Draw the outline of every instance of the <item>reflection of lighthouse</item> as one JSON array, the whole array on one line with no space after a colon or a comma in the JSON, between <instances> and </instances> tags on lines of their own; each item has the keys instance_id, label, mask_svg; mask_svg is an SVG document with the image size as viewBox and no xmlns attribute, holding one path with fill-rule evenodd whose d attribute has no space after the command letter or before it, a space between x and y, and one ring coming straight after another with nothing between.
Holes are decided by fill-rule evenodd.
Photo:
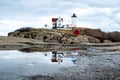
<instances>
[{"instance_id":1,"label":"reflection of lighthouse","mask_svg":"<svg viewBox=\"0 0 120 80\"><path fill-rule=\"evenodd\" d=\"M71 27L76 27L76 19L77 17L75 13L71 16L72 20L72 23Z\"/></svg>"},{"instance_id":2,"label":"reflection of lighthouse","mask_svg":"<svg viewBox=\"0 0 120 80\"><path fill-rule=\"evenodd\" d=\"M62 61L63 63L63 53L58 53L55 51L52 52L52 57L51 61L54 62L58 62L60 64Z\"/></svg>"}]
</instances>

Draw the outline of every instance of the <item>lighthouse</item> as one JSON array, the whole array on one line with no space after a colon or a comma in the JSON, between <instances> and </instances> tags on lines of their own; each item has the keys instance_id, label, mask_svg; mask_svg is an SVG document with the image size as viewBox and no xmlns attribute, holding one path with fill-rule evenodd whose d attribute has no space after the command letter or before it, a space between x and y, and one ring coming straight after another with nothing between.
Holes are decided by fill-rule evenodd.
<instances>
[{"instance_id":1,"label":"lighthouse","mask_svg":"<svg viewBox=\"0 0 120 80\"><path fill-rule=\"evenodd\" d=\"M71 15L72 20L72 24L71 27L76 27L76 19L77 17L75 13L73 13L72 17Z\"/></svg>"}]
</instances>

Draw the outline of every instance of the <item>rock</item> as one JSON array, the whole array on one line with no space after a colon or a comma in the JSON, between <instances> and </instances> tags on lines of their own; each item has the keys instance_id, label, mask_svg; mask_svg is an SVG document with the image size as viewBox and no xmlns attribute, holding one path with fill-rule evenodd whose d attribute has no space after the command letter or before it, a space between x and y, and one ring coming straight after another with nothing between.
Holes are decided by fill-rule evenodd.
<instances>
[{"instance_id":1,"label":"rock","mask_svg":"<svg viewBox=\"0 0 120 80\"><path fill-rule=\"evenodd\" d=\"M97 43L100 41L95 38L89 37L86 35L82 35L74 36L74 33L73 35L71 34L61 32L63 33L61 33L57 31L52 31L52 29L48 31L45 30L41 31L42 30L38 31L34 31L30 32L31 31L27 32L12 32L7 35L10 36L17 37L28 38L42 40L45 42L56 42L68 44L79 43L84 43L82 42L86 43L93 42Z\"/></svg>"},{"instance_id":2,"label":"rock","mask_svg":"<svg viewBox=\"0 0 120 80\"><path fill-rule=\"evenodd\" d=\"M112 43L112 41L110 40L104 40L103 43Z\"/></svg>"},{"instance_id":3,"label":"rock","mask_svg":"<svg viewBox=\"0 0 120 80\"><path fill-rule=\"evenodd\" d=\"M67 41L67 38L66 37L62 37L60 41L60 43L65 43L66 45Z\"/></svg>"},{"instance_id":4,"label":"rock","mask_svg":"<svg viewBox=\"0 0 120 80\"><path fill-rule=\"evenodd\" d=\"M85 35L90 36L96 38L100 40L100 42L104 42L103 41L106 37L105 32L103 32L99 29L91 29L87 28L83 31L85 31ZM94 41L93 40L93 42L94 42Z\"/></svg>"},{"instance_id":5,"label":"rock","mask_svg":"<svg viewBox=\"0 0 120 80\"><path fill-rule=\"evenodd\" d=\"M84 35L80 35L76 37L75 37L73 41L76 43L84 43L82 42L87 43L89 42L88 38L83 36Z\"/></svg>"},{"instance_id":6,"label":"rock","mask_svg":"<svg viewBox=\"0 0 120 80\"><path fill-rule=\"evenodd\" d=\"M85 29L85 33L86 35L91 36L100 40L100 42L104 42L105 39L106 41L106 39L111 41L114 42L120 42L120 32L116 32L115 30L115 32L111 32L107 33L100 31L102 30L96 29Z\"/></svg>"},{"instance_id":7,"label":"rock","mask_svg":"<svg viewBox=\"0 0 120 80\"><path fill-rule=\"evenodd\" d=\"M100 40L96 38L92 37L89 36L88 39L90 43L100 43Z\"/></svg>"},{"instance_id":8,"label":"rock","mask_svg":"<svg viewBox=\"0 0 120 80\"><path fill-rule=\"evenodd\" d=\"M113 42L120 42L120 32L114 31L116 32L112 32L106 33L107 39L112 41Z\"/></svg>"},{"instance_id":9,"label":"rock","mask_svg":"<svg viewBox=\"0 0 120 80\"><path fill-rule=\"evenodd\" d=\"M67 39L67 43L69 44L73 44L74 43L73 40L75 38L71 37Z\"/></svg>"},{"instance_id":10,"label":"rock","mask_svg":"<svg viewBox=\"0 0 120 80\"><path fill-rule=\"evenodd\" d=\"M61 40L62 41L68 40L67 39L66 37L62 37Z\"/></svg>"},{"instance_id":11,"label":"rock","mask_svg":"<svg viewBox=\"0 0 120 80\"><path fill-rule=\"evenodd\" d=\"M82 32L82 35L80 34L76 36L73 31L74 29L73 30L59 29L32 29L34 30L30 29L29 31L22 31L22 32L16 31L8 33L8 36L14 37L29 38L34 39L41 40L45 42L52 42L63 43L67 44L80 43L90 43L88 42L92 43L109 42L119 42L120 40L120 32L113 32L107 33L103 32L99 29L82 28L76 28L81 31L79 32ZM26 29L22 29L25 30L30 28L24 28ZM111 41L106 41L106 40L110 40ZM21 29L19 30L21 31Z\"/></svg>"}]
</instances>

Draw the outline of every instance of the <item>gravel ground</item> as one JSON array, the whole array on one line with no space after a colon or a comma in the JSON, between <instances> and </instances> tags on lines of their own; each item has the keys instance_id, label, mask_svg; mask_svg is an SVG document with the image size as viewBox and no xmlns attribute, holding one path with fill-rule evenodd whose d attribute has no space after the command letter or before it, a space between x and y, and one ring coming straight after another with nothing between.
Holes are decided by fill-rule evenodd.
<instances>
[{"instance_id":1,"label":"gravel ground","mask_svg":"<svg viewBox=\"0 0 120 80\"><path fill-rule=\"evenodd\" d=\"M65 69L66 68L61 69L59 72L54 74L53 76L55 80L120 80L120 55L100 55L98 56L82 56L78 58L77 66Z\"/></svg>"}]
</instances>

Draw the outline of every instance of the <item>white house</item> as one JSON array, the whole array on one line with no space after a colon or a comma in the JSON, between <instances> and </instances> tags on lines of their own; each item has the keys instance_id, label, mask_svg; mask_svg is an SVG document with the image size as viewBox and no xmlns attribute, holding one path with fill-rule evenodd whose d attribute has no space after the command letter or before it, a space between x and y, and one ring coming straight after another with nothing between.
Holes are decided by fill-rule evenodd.
<instances>
[{"instance_id":1,"label":"white house","mask_svg":"<svg viewBox=\"0 0 120 80\"><path fill-rule=\"evenodd\" d=\"M63 18L59 17L60 18L52 18L52 28L63 28Z\"/></svg>"},{"instance_id":2,"label":"white house","mask_svg":"<svg viewBox=\"0 0 120 80\"><path fill-rule=\"evenodd\" d=\"M71 15L72 22L71 20L71 24L64 24L63 26L63 18L59 17L60 18L52 18L52 28L57 28L70 29L73 27L76 27L76 21L77 17L75 13L73 13L72 17Z\"/></svg>"}]
</instances>

